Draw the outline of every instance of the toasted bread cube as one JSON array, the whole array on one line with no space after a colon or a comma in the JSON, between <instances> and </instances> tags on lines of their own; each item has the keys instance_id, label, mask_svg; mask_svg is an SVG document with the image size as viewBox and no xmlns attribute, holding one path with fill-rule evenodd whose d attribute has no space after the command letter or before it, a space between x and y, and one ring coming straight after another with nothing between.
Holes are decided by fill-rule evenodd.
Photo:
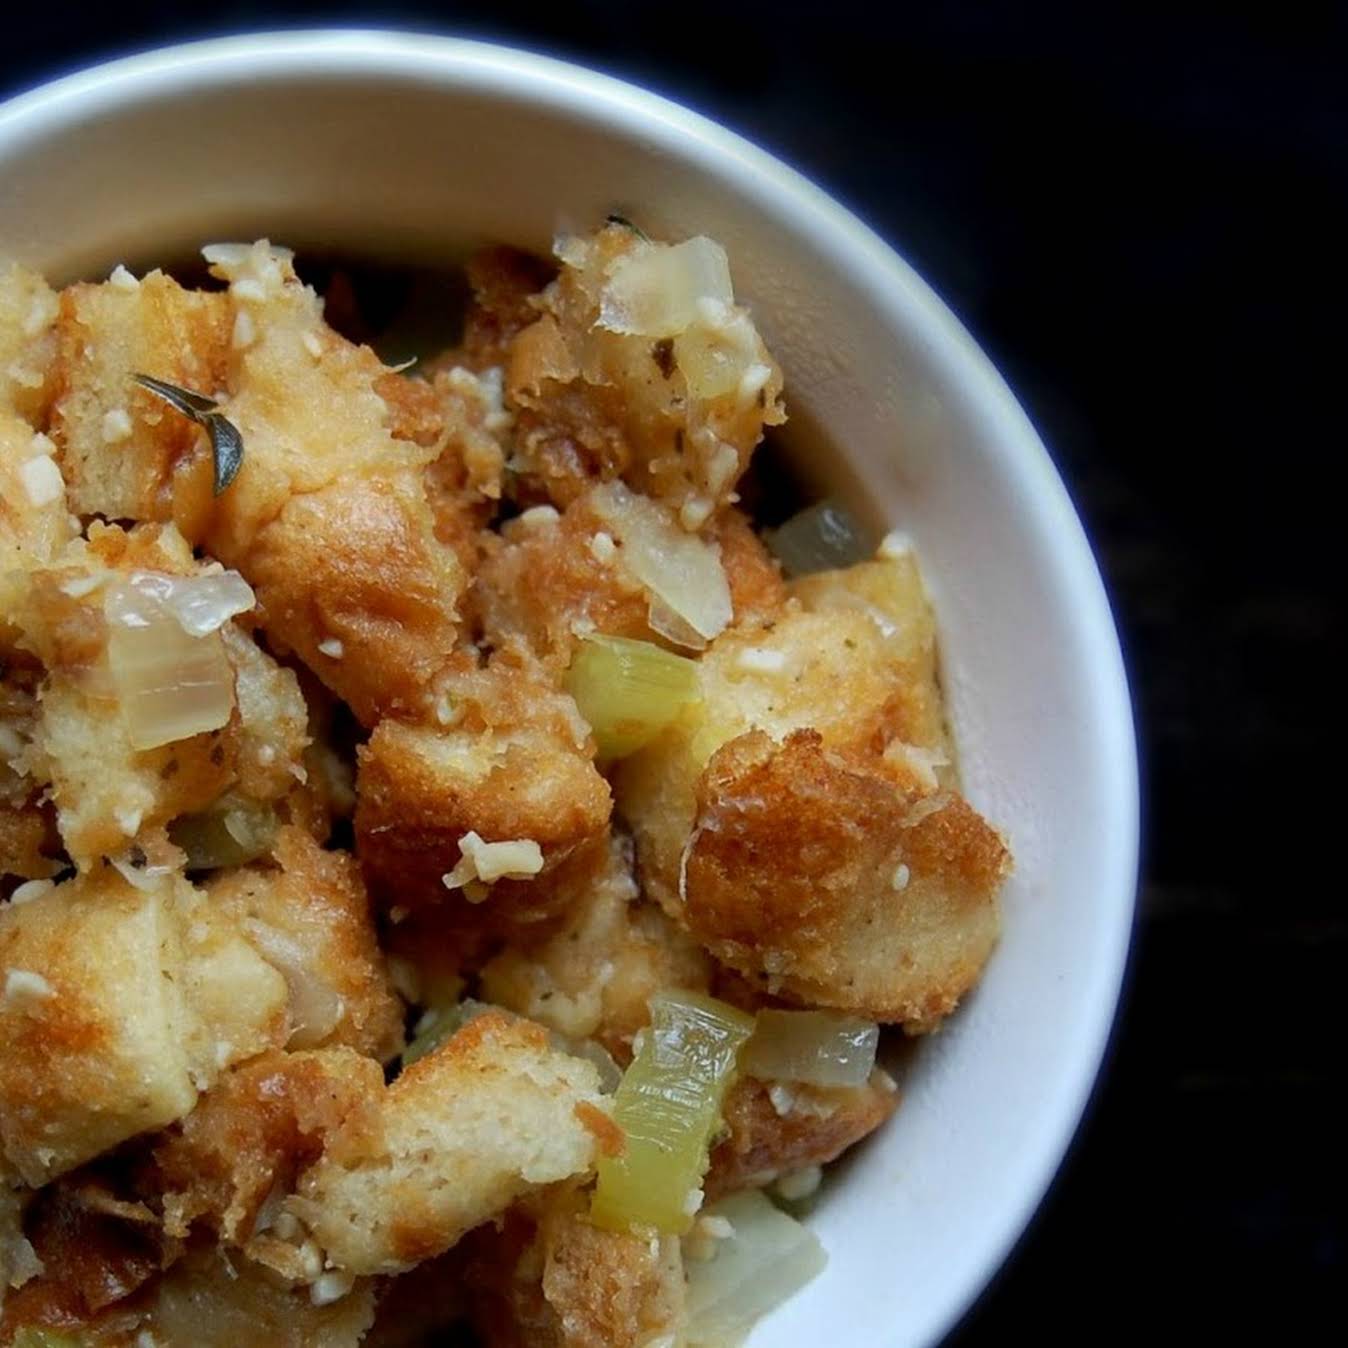
<instances>
[{"instance_id":1,"label":"toasted bread cube","mask_svg":"<svg viewBox=\"0 0 1348 1348\"><path fill-rule=\"evenodd\" d=\"M0 406L0 576L49 561L73 536L64 483L48 437L35 433L30 426L14 413ZM6 598L5 583L0 580L0 601Z\"/></svg>"},{"instance_id":2,"label":"toasted bread cube","mask_svg":"<svg viewBox=\"0 0 1348 1348\"><path fill-rule=\"evenodd\" d=\"M161 1205L167 1235L186 1238L193 1224L202 1220L226 1243L243 1246L272 1229L258 1218L269 1195L291 1192L298 1174L321 1155L326 1135L337 1131L356 1139L375 1125L385 1083L379 1064L346 1048L313 1052L267 1052L227 1072L175 1130L166 1131L153 1147L153 1187Z\"/></svg>"},{"instance_id":3,"label":"toasted bread cube","mask_svg":"<svg viewBox=\"0 0 1348 1348\"><path fill-rule=\"evenodd\" d=\"M622 552L585 495L574 502L558 517L524 515L507 523L500 537L488 536L486 557L474 581L472 595L488 642L498 646L522 636L540 661L553 670L565 669L581 636L592 632L665 643L649 622L650 596L624 563ZM707 527L706 537L719 546L737 623L770 616L783 604L786 592L776 565L741 513L730 508Z\"/></svg>"},{"instance_id":4,"label":"toasted bread cube","mask_svg":"<svg viewBox=\"0 0 1348 1348\"><path fill-rule=\"evenodd\" d=\"M508 1211L502 1220L473 1231L450 1256L460 1265L460 1276L468 1294L468 1317L479 1340L495 1348L642 1348L679 1339L685 1296L685 1279L678 1237L610 1231L591 1226L587 1218L587 1195L570 1185L551 1192L527 1197Z\"/></svg>"},{"instance_id":5,"label":"toasted bread cube","mask_svg":"<svg viewBox=\"0 0 1348 1348\"><path fill-rule=\"evenodd\" d=\"M402 1048L403 1005L391 985L356 862L348 853L326 851L298 827L281 828L273 850L275 866L251 866L224 871L206 886L213 909L228 916L262 957L270 962L288 979L291 1023L287 1045L295 1049L344 1045L383 1061Z\"/></svg>"},{"instance_id":6,"label":"toasted bread cube","mask_svg":"<svg viewBox=\"0 0 1348 1348\"><path fill-rule=\"evenodd\" d=\"M46 664L50 675L42 691L33 759L36 773L50 785L65 845L78 866L86 868L103 856L117 856L174 818L204 810L230 789L252 801L274 801L294 788L308 743L307 709L294 673L277 665L244 628L232 622L202 640L219 643L225 673L233 672L235 711L224 726L147 750L136 750L105 660L109 632L103 609L105 582L133 569L188 576L200 569L176 528L150 525L127 531L108 526L91 526L89 543L75 542L48 566L32 571L13 615L27 644Z\"/></svg>"},{"instance_id":7,"label":"toasted bread cube","mask_svg":"<svg viewBox=\"0 0 1348 1348\"><path fill-rule=\"evenodd\" d=\"M209 493L212 472L204 435L194 423L134 382L135 373L143 373L209 397L222 390L232 315L226 294L186 290L160 271L152 271L131 288L108 284L75 284L62 292L58 327L57 392L51 428L68 482L72 508L79 514L99 514L111 520L163 521L175 518L175 496Z\"/></svg>"},{"instance_id":8,"label":"toasted bread cube","mask_svg":"<svg viewBox=\"0 0 1348 1348\"><path fill-rule=\"evenodd\" d=\"M861 1086L825 1088L802 1085L772 1085L744 1076L731 1085L723 1109L725 1136L711 1149L709 1170L702 1184L709 1200L745 1187L760 1187L786 1176L828 1164L884 1123L896 1110L899 1096L878 1072L872 1082Z\"/></svg>"},{"instance_id":9,"label":"toasted bread cube","mask_svg":"<svg viewBox=\"0 0 1348 1348\"><path fill-rule=\"evenodd\" d=\"M974 982L996 939L996 893L1010 863L1003 840L952 790L954 779L935 669L935 639L930 612L912 556L901 554L794 582L785 608L768 622L740 624L717 639L701 661L702 702L648 746L620 765L615 780L616 805L635 830L643 888L720 960L760 985L793 998L930 1030Z\"/></svg>"},{"instance_id":10,"label":"toasted bread cube","mask_svg":"<svg viewBox=\"0 0 1348 1348\"><path fill-rule=\"evenodd\" d=\"M550 1049L544 1029L492 1011L473 1020L439 1048L414 1063L389 1088L381 1110L381 1137L365 1151L338 1151L333 1145L301 1178L293 1210L306 1222L334 1265L357 1274L400 1272L451 1247L465 1232L494 1217L527 1191L589 1172L595 1161L599 1136L607 1137L613 1128L593 1064Z\"/></svg>"},{"instance_id":11,"label":"toasted bread cube","mask_svg":"<svg viewBox=\"0 0 1348 1348\"><path fill-rule=\"evenodd\" d=\"M779 398L783 376L745 311L733 303L726 274L723 294L668 293L666 263L694 252L720 253L707 239L672 247L642 240L625 226L612 224L589 239L567 239L558 251L563 264L559 279L538 297L539 319L516 335L510 345L506 396L517 413L514 457L526 488L564 507L596 481L622 476L633 486L673 507L687 528L696 529L734 498L734 489L766 427L786 420ZM633 291L688 311L650 323L632 311ZM670 283L669 290L680 292L688 278Z\"/></svg>"},{"instance_id":12,"label":"toasted bread cube","mask_svg":"<svg viewBox=\"0 0 1348 1348\"><path fill-rule=\"evenodd\" d=\"M72 678L55 673L42 692L38 744L57 810L62 840L72 859L82 870L97 864L102 857L124 854L151 830L180 815L200 811L217 798L233 782L232 737L225 731L208 732L150 750L135 750L116 701L90 694Z\"/></svg>"},{"instance_id":13,"label":"toasted bread cube","mask_svg":"<svg viewBox=\"0 0 1348 1348\"><path fill-rule=\"evenodd\" d=\"M43 1183L138 1133L161 1127L186 1113L222 1069L279 1043L285 1033L286 983L184 879L146 875L136 887L107 866L58 885L30 901L0 910L0 967L6 991L0 994L0 1034L11 1048L0 1067L0 1144L14 1169L31 1184Z\"/></svg>"},{"instance_id":14,"label":"toasted bread cube","mask_svg":"<svg viewBox=\"0 0 1348 1348\"><path fill-rule=\"evenodd\" d=\"M374 1319L374 1284L358 1280L336 1298L328 1301L328 1285L316 1282L317 1293L307 1286L291 1287L268 1270L236 1255L207 1248L190 1251L155 1284L146 1319L149 1332L159 1344L192 1344L196 1348L238 1348L242 1345L266 1344L270 1348L356 1348ZM345 1281L331 1290L343 1291Z\"/></svg>"},{"instance_id":15,"label":"toasted bread cube","mask_svg":"<svg viewBox=\"0 0 1348 1348\"><path fill-rule=\"evenodd\" d=\"M999 927L997 894L1011 864L1001 837L957 793L906 791L861 761L825 750L817 731L794 732L779 748L761 730L736 739L719 750L698 782L695 821L681 866L682 915L688 930L720 960L774 992L805 1002L856 1012L881 1021L902 1021L910 1031L931 1030L974 984L991 952Z\"/></svg>"},{"instance_id":16,"label":"toasted bread cube","mask_svg":"<svg viewBox=\"0 0 1348 1348\"><path fill-rule=\"evenodd\" d=\"M356 835L365 874L377 896L386 903L411 906L442 902L471 907L486 920L517 918L522 923L555 915L600 861L611 807L609 786L594 767L588 730L571 701L528 661L505 652L484 669L465 669L443 686L443 705L452 725L410 725L391 720L381 722L359 754ZM450 892L442 879L464 860L464 839L471 833L486 843L517 842L536 844L542 867L487 878L491 897L482 903L470 876Z\"/></svg>"},{"instance_id":17,"label":"toasted bread cube","mask_svg":"<svg viewBox=\"0 0 1348 1348\"><path fill-rule=\"evenodd\" d=\"M778 740L798 729L817 729L827 746L881 751L908 725L909 680L887 633L864 609L849 603L832 611L808 612L797 599L766 623L733 627L716 640L700 661L701 702L647 747L620 764L613 783L620 812L631 822L637 841L643 888L671 912L677 912L679 863L693 824L695 784L715 748L757 727Z\"/></svg>"},{"instance_id":18,"label":"toasted bread cube","mask_svg":"<svg viewBox=\"0 0 1348 1348\"><path fill-rule=\"evenodd\" d=\"M451 654L458 628L457 605L467 579L453 550L439 542L422 472L412 468L342 481L287 501L276 520L266 526L237 564L256 589L265 627L277 651L294 651L369 726L387 713L425 715L430 681Z\"/></svg>"},{"instance_id":19,"label":"toasted bread cube","mask_svg":"<svg viewBox=\"0 0 1348 1348\"><path fill-rule=\"evenodd\" d=\"M631 870L630 845L613 840L607 864L568 911L559 929L537 941L512 944L493 957L480 971L480 997L577 1039L596 1038L622 1063L630 1060L632 1039L649 1021L649 999L658 991L676 988L707 991L711 980L711 963L699 946L655 905L640 901Z\"/></svg>"},{"instance_id":20,"label":"toasted bread cube","mask_svg":"<svg viewBox=\"0 0 1348 1348\"><path fill-rule=\"evenodd\" d=\"M59 306L57 295L41 276L17 264L0 265L0 413L15 412L33 427L44 425L55 385L54 357L56 346L55 329Z\"/></svg>"},{"instance_id":21,"label":"toasted bread cube","mask_svg":"<svg viewBox=\"0 0 1348 1348\"><path fill-rule=\"evenodd\" d=\"M182 948L172 910L161 892L142 893L109 871L68 882L27 903L0 908L0 1026L0 1141L7 1163L29 1184L40 1185L138 1133L164 1126L186 1113L196 1100L187 1039L197 1029L184 997Z\"/></svg>"}]
</instances>

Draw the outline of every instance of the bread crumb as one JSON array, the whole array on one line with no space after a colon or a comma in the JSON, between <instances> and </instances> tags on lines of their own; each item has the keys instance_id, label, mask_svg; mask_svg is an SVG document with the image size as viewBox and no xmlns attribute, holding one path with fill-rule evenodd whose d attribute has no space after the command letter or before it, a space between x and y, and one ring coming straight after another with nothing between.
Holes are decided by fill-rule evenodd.
<instances>
[{"instance_id":1,"label":"bread crumb","mask_svg":"<svg viewBox=\"0 0 1348 1348\"><path fill-rule=\"evenodd\" d=\"M65 492L65 483L59 468L51 457L38 456L27 460L19 466L19 475L31 505L40 508L60 499Z\"/></svg>"},{"instance_id":2,"label":"bread crumb","mask_svg":"<svg viewBox=\"0 0 1348 1348\"><path fill-rule=\"evenodd\" d=\"M52 999L57 994L50 982L40 974L26 969L10 969L5 976L3 999L6 1005L20 1009L37 1005Z\"/></svg>"}]
</instances>

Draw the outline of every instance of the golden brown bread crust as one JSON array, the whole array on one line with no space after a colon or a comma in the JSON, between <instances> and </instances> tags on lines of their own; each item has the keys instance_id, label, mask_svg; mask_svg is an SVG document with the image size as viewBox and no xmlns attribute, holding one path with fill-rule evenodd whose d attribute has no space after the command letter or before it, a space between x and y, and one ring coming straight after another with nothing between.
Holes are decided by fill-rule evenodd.
<instances>
[{"instance_id":1,"label":"golden brown bread crust","mask_svg":"<svg viewBox=\"0 0 1348 1348\"><path fill-rule=\"evenodd\" d=\"M446 903L460 908L469 927L483 922L501 931L557 916L600 862L612 803L608 785L594 767L588 731L570 698L560 692L518 651L500 652L486 669L460 662L456 675L441 684L452 726L414 726L391 720L382 722L359 752L356 844L370 888L383 903L408 907ZM448 892L441 879L460 861L459 840L471 830L487 841L534 840L542 850L543 870L531 879L499 879L486 903L469 904L461 891Z\"/></svg>"},{"instance_id":2,"label":"golden brown bread crust","mask_svg":"<svg viewBox=\"0 0 1348 1348\"><path fill-rule=\"evenodd\" d=\"M139 371L210 397L223 387L233 313L224 293L187 290L156 270L129 291L106 285L74 284L61 293L51 434L56 443L72 509L81 515L100 514L111 520L165 521L176 517L175 502L196 496L204 484L209 492L211 465L200 428L132 381ZM108 424L105 419L125 414L130 432Z\"/></svg>"},{"instance_id":3,"label":"golden brown bread crust","mask_svg":"<svg viewBox=\"0 0 1348 1348\"><path fill-rule=\"evenodd\" d=\"M682 914L691 932L726 964L808 1004L831 1006L925 1030L947 1015L977 978L996 938L996 893L1010 865L1001 837L958 795L906 793L864 764L824 749L819 733L800 730L778 747L761 731L742 736L717 751L698 784L695 824L685 862Z\"/></svg>"},{"instance_id":4,"label":"golden brown bread crust","mask_svg":"<svg viewBox=\"0 0 1348 1348\"><path fill-rule=\"evenodd\" d=\"M15 413L36 429L46 424L55 383L54 360L59 302L56 294L41 276L15 263L0 265L0 419L8 412Z\"/></svg>"},{"instance_id":5,"label":"golden brown bread crust","mask_svg":"<svg viewBox=\"0 0 1348 1348\"><path fill-rule=\"evenodd\" d=\"M291 985L292 1023L317 1017L321 1023L306 1023L291 1031L290 1047L312 1049L345 1046L384 1062L400 1051L403 1041L403 1005L390 983L359 868L349 853L324 850L302 828L280 828L272 852L273 865L236 868L223 873L206 885L211 904L237 925L264 958L281 959L278 966Z\"/></svg>"},{"instance_id":6,"label":"golden brown bread crust","mask_svg":"<svg viewBox=\"0 0 1348 1348\"><path fill-rule=\"evenodd\" d=\"M454 553L436 542L434 520L419 471L406 471L346 480L287 501L278 518L262 530L240 565L257 592L263 624L278 651L295 651L367 726L386 713L422 714L430 681L451 654L457 631L456 604L467 580Z\"/></svg>"},{"instance_id":7,"label":"golden brown bread crust","mask_svg":"<svg viewBox=\"0 0 1348 1348\"><path fill-rule=\"evenodd\" d=\"M600 1092L593 1064L551 1049L544 1028L499 1012L488 1012L470 1021L451 1038L407 1068L388 1089L380 1102L378 1136L353 1142L341 1129L329 1134L324 1156L304 1173L289 1207L307 1224L334 1264L358 1274L397 1273L450 1248L470 1229L495 1217L523 1194L591 1171L598 1150L594 1127L581 1117L580 1104L607 1115L612 1107Z\"/></svg>"},{"instance_id":8,"label":"golden brown bread crust","mask_svg":"<svg viewBox=\"0 0 1348 1348\"><path fill-rule=\"evenodd\" d=\"M760 1186L784 1175L831 1162L886 1121L897 1108L899 1095L881 1085L825 1089L793 1084L782 1098L784 1113L774 1103L766 1083L747 1077L738 1079L728 1092L722 1113L727 1133L712 1149L703 1187L709 1201L742 1188Z\"/></svg>"},{"instance_id":9,"label":"golden brown bread crust","mask_svg":"<svg viewBox=\"0 0 1348 1348\"><path fill-rule=\"evenodd\" d=\"M59 868L60 841L51 807L31 796L16 802L0 799L0 882L8 877L22 880L50 878Z\"/></svg>"},{"instance_id":10,"label":"golden brown bread crust","mask_svg":"<svg viewBox=\"0 0 1348 1348\"><path fill-rule=\"evenodd\" d=\"M585 1216L586 1196L566 1186L515 1205L498 1224L474 1231L456 1251L474 1332L486 1348L639 1348L677 1330L683 1312L684 1276L678 1239L604 1231L590 1225Z\"/></svg>"},{"instance_id":11,"label":"golden brown bread crust","mask_svg":"<svg viewBox=\"0 0 1348 1348\"><path fill-rule=\"evenodd\" d=\"M630 846L614 840L605 865L566 912L557 930L534 940L518 940L500 952L479 971L480 996L576 1039L595 1038L622 1064L630 1060L632 1037L649 1022L649 999L660 989L677 988L706 991L711 979L711 962L699 946L655 905L640 901L631 873Z\"/></svg>"},{"instance_id":12,"label":"golden brown bread crust","mask_svg":"<svg viewBox=\"0 0 1348 1348\"><path fill-rule=\"evenodd\" d=\"M377 1105L383 1091L383 1076L376 1063L345 1048L304 1052L271 1051L227 1073L178 1126L163 1132L139 1178L139 1191L159 1209L167 1234L186 1238L195 1223L203 1223L224 1242L244 1246L256 1233L258 1215L269 1194L291 1192L298 1174L320 1156L328 1134L357 1138L377 1130Z\"/></svg>"},{"instance_id":13,"label":"golden brown bread crust","mask_svg":"<svg viewBox=\"0 0 1348 1348\"><path fill-rule=\"evenodd\" d=\"M526 499L547 499L564 508L596 482L623 476L631 485L679 511L684 506L696 507L695 528L733 499L733 488L767 426L786 419L780 403L781 372L746 318L747 338L763 377L756 395L743 399L736 388L707 399L691 390L669 342L616 332L599 324L601 295L615 264L646 247L628 227L614 223L575 247L557 279L536 300L541 316L513 338L507 368L507 396L516 413L515 459L520 471L519 488Z\"/></svg>"}]
</instances>

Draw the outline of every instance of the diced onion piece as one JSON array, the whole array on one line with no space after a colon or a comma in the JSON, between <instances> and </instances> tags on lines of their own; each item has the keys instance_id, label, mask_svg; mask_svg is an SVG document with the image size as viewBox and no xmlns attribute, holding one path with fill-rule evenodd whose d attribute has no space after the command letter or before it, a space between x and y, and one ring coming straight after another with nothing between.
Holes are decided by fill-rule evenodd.
<instances>
[{"instance_id":1,"label":"diced onion piece","mask_svg":"<svg viewBox=\"0 0 1348 1348\"><path fill-rule=\"evenodd\" d=\"M824 1270L828 1258L816 1236L808 1228L774 1206L760 1191L748 1190L723 1198L705 1209L704 1216L728 1220L734 1234L717 1242L711 1260L688 1262L686 1341L690 1348L717 1348L739 1340L759 1318L786 1300Z\"/></svg>"},{"instance_id":2,"label":"diced onion piece","mask_svg":"<svg viewBox=\"0 0 1348 1348\"><path fill-rule=\"evenodd\" d=\"M169 828L170 841L187 855L187 870L209 870L246 864L268 853L273 845L279 825L274 809L270 806L227 796L210 809L199 814L183 816L173 821Z\"/></svg>"},{"instance_id":3,"label":"diced onion piece","mask_svg":"<svg viewBox=\"0 0 1348 1348\"><path fill-rule=\"evenodd\" d=\"M615 1095L614 1119L626 1134L626 1146L621 1156L601 1158L591 1212L595 1225L615 1231L646 1224L666 1233L683 1233L692 1225L688 1196L699 1186L707 1165L709 1141L719 1121L721 1104L736 1067L737 1053L753 1031L753 1019L735 1008L699 993L680 992L656 995L651 1002L651 1024Z\"/></svg>"},{"instance_id":4,"label":"diced onion piece","mask_svg":"<svg viewBox=\"0 0 1348 1348\"><path fill-rule=\"evenodd\" d=\"M704 651L709 643L665 603L657 598L652 598L648 605L647 621L652 631L674 644L690 650Z\"/></svg>"},{"instance_id":5,"label":"diced onion piece","mask_svg":"<svg viewBox=\"0 0 1348 1348\"><path fill-rule=\"evenodd\" d=\"M705 640L714 639L731 621L733 610L729 586L717 546L681 528L671 513L648 498L633 492L619 482L610 482L594 490L589 499L591 507L621 546L621 561L654 599L658 599Z\"/></svg>"},{"instance_id":6,"label":"diced onion piece","mask_svg":"<svg viewBox=\"0 0 1348 1348\"><path fill-rule=\"evenodd\" d=\"M864 528L847 509L835 501L825 501L804 509L776 529L766 531L764 537L768 547L782 563L788 575L795 576L850 566L871 556L874 550L873 542Z\"/></svg>"},{"instance_id":7,"label":"diced onion piece","mask_svg":"<svg viewBox=\"0 0 1348 1348\"><path fill-rule=\"evenodd\" d=\"M334 987L314 974L303 949L293 937L256 919L249 919L244 924L245 934L258 953L284 977L288 989L291 1030L286 1046L289 1050L317 1047L336 1027L345 1009L343 999Z\"/></svg>"},{"instance_id":8,"label":"diced onion piece","mask_svg":"<svg viewBox=\"0 0 1348 1348\"><path fill-rule=\"evenodd\" d=\"M824 1087L860 1086L866 1082L874 1066L879 1033L876 1023L828 1011L795 1011L766 1009L758 1012L755 1031L741 1056L741 1070L762 1080L799 1082Z\"/></svg>"},{"instance_id":9,"label":"diced onion piece","mask_svg":"<svg viewBox=\"0 0 1348 1348\"><path fill-rule=\"evenodd\" d=\"M166 604L189 635L202 636L219 629L235 616L252 610L256 604L254 592L241 575L233 571L221 571L190 577L175 577L165 597Z\"/></svg>"},{"instance_id":10,"label":"diced onion piece","mask_svg":"<svg viewBox=\"0 0 1348 1348\"><path fill-rule=\"evenodd\" d=\"M679 334L674 342L674 362L684 377L688 392L695 398L711 400L738 390L746 372L757 362L759 350L756 331L747 314L741 312L727 315L718 323L697 322Z\"/></svg>"},{"instance_id":11,"label":"diced onion piece","mask_svg":"<svg viewBox=\"0 0 1348 1348\"><path fill-rule=\"evenodd\" d=\"M674 337L698 320L702 307L699 301L711 301L728 307L734 300L727 255L721 246L705 236L697 236L677 245L641 244L615 263L602 295L598 326L615 332L655 338Z\"/></svg>"},{"instance_id":12,"label":"diced onion piece","mask_svg":"<svg viewBox=\"0 0 1348 1348\"><path fill-rule=\"evenodd\" d=\"M164 597L159 582L168 578L138 573L108 586L104 604L108 626L108 657L111 676L133 747L139 751L153 748L227 725L234 706L234 674L217 631L198 636L190 635Z\"/></svg>"},{"instance_id":13,"label":"diced onion piece","mask_svg":"<svg viewBox=\"0 0 1348 1348\"><path fill-rule=\"evenodd\" d=\"M164 876L171 873L172 868L163 864L150 865L146 863L144 855L136 856L130 851L116 856L108 857L109 862L129 884L141 892L150 893L158 889Z\"/></svg>"},{"instance_id":14,"label":"diced onion piece","mask_svg":"<svg viewBox=\"0 0 1348 1348\"><path fill-rule=\"evenodd\" d=\"M645 745L699 696L697 665L645 641L597 635L580 642L567 675L567 688L594 734L601 757L618 759Z\"/></svg>"}]
</instances>

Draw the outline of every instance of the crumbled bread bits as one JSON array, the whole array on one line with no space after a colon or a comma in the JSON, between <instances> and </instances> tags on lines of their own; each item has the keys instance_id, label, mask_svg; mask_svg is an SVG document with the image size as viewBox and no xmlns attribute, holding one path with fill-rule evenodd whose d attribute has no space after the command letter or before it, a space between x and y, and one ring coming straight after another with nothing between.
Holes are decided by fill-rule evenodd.
<instances>
[{"instance_id":1,"label":"crumbled bread bits","mask_svg":"<svg viewBox=\"0 0 1348 1348\"><path fill-rule=\"evenodd\" d=\"M118 407L105 412L102 422L102 434L104 442L108 444L117 444L131 437L132 431L132 421L124 408Z\"/></svg>"},{"instance_id":2,"label":"crumbled bread bits","mask_svg":"<svg viewBox=\"0 0 1348 1348\"><path fill-rule=\"evenodd\" d=\"M29 501L33 507L41 508L62 498L65 488L64 479L54 459L44 456L38 456L27 460L19 466L19 476Z\"/></svg>"},{"instance_id":3,"label":"crumbled bread bits","mask_svg":"<svg viewBox=\"0 0 1348 1348\"><path fill-rule=\"evenodd\" d=\"M313 1281L310 1287L310 1301L316 1307L322 1307L334 1303L348 1294L354 1286L354 1277L345 1271L331 1270L322 1274Z\"/></svg>"},{"instance_id":4,"label":"crumbled bread bits","mask_svg":"<svg viewBox=\"0 0 1348 1348\"><path fill-rule=\"evenodd\" d=\"M9 969L6 974L3 993L5 1005L19 1009L39 1005L53 998L57 994L50 982L40 974L26 969Z\"/></svg>"},{"instance_id":5,"label":"crumbled bread bits","mask_svg":"<svg viewBox=\"0 0 1348 1348\"><path fill-rule=\"evenodd\" d=\"M55 887L53 881L49 879L33 879L20 884L12 893L9 901L11 906L17 906L34 900L49 892Z\"/></svg>"},{"instance_id":6,"label":"crumbled bread bits","mask_svg":"<svg viewBox=\"0 0 1348 1348\"><path fill-rule=\"evenodd\" d=\"M307 331L303 334L302 342L307 352L317 361L323 357L323 347L322 342L317 333L313 331Z\"/></svg>"},{"instance_id":7,"label":"crumbled bread bits","mask_svg":"<svg viewBox=\"0 0 1348 1348\"><path fill-rule=\"evenodd\" d=\"M120 262L114 268L108 277L108 284L115 289L128 293L134 293L140 289L140 280Z\"/></svg>"},{"instance_id":8,"label":"crumbled bread bits","mask_svg":"<svg viewBox=\"0 0 1348 1348\"><path fill-rule=\"evenodd\" d=\"M877 554L880 558L888 560L898 560L911 554L915 548L909 535L904 531L896 529L889 532L880 543Z\"/></svg>"},{"instance_id":9,"label":"crumbled bread bits","mask_svg":"<svg viewBox=\"0 0 1348 1348\"><path fill-rule=\"evenodd\" d=\"M739 651L736 661L738 667L748 672L759 673L779 673L786 667L786 655L780 651L749 647Z\"/></svg>"}]
</instances>

